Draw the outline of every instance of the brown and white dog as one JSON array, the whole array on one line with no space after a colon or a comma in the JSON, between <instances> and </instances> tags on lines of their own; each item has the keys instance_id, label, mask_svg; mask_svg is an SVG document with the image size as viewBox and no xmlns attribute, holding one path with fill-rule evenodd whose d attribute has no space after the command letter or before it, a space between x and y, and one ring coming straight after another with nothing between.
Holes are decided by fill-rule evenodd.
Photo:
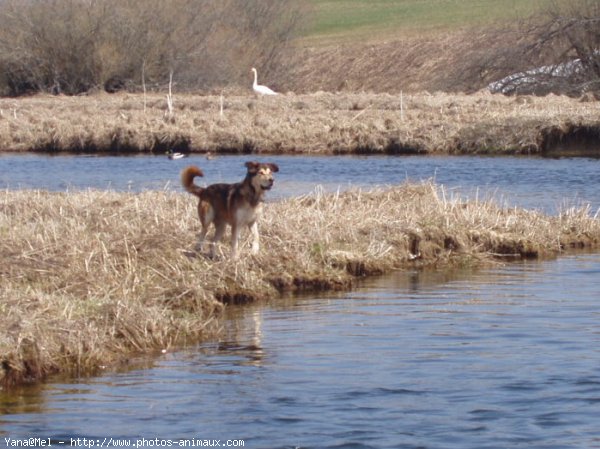
<instances>
[{"instance_id":1,"label":"brown and white dog","mask_svg":"<svg viewBox=\"0 0 600 449\"><path fill-rule=\"evenodd\" d=\"M203 251L205 237L212 222L215 226L215 234L211 245L210 256L214 257L216 243L220 241L226 229L228 223L232 229L232 257L236 259L239 238L241 230L244 226L248 226L253 234L252 253L256 254L259 250L259 235L257 221L262 211L262 204L264 193L272 188L274 182L273 173L279 171L278 165L271 163L246 162L247 172L245 179L241 182L232 184L220 183L210 185L204 188L196 185L193 180L197 176L203 176L202 170L195 166L188 166L181 173L181 181L184 188L190 193L199 197L198 212L202 227L199 242L200 251Z\"/></svg>"}]
</instances>

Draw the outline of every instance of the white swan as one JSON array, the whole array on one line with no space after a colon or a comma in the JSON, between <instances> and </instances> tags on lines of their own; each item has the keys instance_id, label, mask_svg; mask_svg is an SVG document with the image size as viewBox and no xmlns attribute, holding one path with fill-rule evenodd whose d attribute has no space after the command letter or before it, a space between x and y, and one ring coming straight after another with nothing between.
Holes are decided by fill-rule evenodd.
<instances>
[{"instance_id":1,"label":"white swan","mask_svg":"<svg viewBox=\"0 0 600 449\"><path fill-rule=\"evenodd\" d=\"M268 87L263 85L259 85L257 82L257 72L256 68L252 68L251 70L254 74L253 90L258 94L263 95L277 95L277 93Z\"/></svg>"}]
</instances>

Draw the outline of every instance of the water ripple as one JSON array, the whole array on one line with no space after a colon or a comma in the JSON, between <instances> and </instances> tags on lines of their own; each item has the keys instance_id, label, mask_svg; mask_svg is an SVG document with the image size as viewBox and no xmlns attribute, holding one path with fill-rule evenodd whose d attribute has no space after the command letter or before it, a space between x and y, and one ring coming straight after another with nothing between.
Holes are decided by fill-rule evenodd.
<instances>
[{"instance_id":1,"label":"water ripple","mask_svg":"<svg viewBox=\"0 0 600 449\"><path fill-rule=\"evenodd\" d=\"M446 449L535 448L590 448L599 446L598 427L600 412L600 334L598 327L600 280L600 254L565 257L555 261L514 264L489 269L449 272L409 272L367 281L355 292L331 294L277 303L228 308L228 321L221 341L166 355L146 367L87 380L53 384L3 400L2 435L106 435L134 438L148 432L163 438L204 436L223 440L240 437L252 448L442 448Z\"/></svg>"},{"instance_id":2,"label":"water ripple","mask_svg":"<svg viewBox=\"0 0 600 449\"><path fill-rule=\"evenodd\" d=\"M275 188L268 198L274 199L314 192L315 185L320 185L326 191L346 190L350 187L369 187L399 184L408 180L415 182L432 179L445 186L447 197L459 195L481 200L492 197L503 203L534 209L541 209L553 213L566 207L579 207L589 204L593 214L600 209L600 183L599 172L600 160L580 158L546 159L535 157L441 156L408 157L388 156L280 156L264 156L280 166ZM202 180L207 183L224 182L237 182L243 175L243 165L248 155L224 155L209 161L200 154L172 162L163 156L143 155L113 157L88 155L0 154L0 188L20 189L75 190L91 188L136 191L151 189L179 189L179 172L186 165L192 163L202 166L206 177Z\"/></svg>"}]
</instances>

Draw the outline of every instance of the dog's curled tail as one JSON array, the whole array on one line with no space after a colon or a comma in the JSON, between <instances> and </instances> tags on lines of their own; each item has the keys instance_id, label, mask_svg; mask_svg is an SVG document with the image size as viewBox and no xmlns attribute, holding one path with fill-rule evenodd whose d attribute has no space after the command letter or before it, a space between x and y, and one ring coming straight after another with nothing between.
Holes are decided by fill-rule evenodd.
<instances>
[{"instance_id":1,"label":"dog's curled tail","mask_svg":"<svg viewBox=\"0 0 600 449\"><path fill-rule=\"evenodd\" d=\"M197 176L203 177L203 173L201 169L196 166L191 165L187 167L182 170L181 175L181 181L183 186L188 192L197 196L200 196L204 188L197 186L194 182L194 178Z\"/></svg>"}]
</instances>

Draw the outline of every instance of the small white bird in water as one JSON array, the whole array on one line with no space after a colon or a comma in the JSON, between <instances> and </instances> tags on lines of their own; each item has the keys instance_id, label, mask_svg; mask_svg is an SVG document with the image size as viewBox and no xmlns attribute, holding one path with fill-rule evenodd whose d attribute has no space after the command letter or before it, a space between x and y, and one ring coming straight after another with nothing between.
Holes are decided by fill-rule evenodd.
<instances>
[{"instance_id":1,"label":"small white bird in water","mask_svg":"<svg viewBox=\"0 0 600 449\"><path fill-rule=\"evenodd\" d=\"M174 152L171 150L170 150L166 152L168 159L173 160L180 159L186 157L187 155L183 153L178 152Z\"/></svg>"},{"instance_id":2,"label":"small white bird in water","mask_svg":"<svg viewBox=\"0 0 600 449\"><path fill-rule=\"evenodd\" d=\"M253 67L251 70L254 74L253 91L260 95L278 95L277 93L268 87L263 85L259 85L257 82L257 72L256 68Z\"/></svg>"}]
</instances>

